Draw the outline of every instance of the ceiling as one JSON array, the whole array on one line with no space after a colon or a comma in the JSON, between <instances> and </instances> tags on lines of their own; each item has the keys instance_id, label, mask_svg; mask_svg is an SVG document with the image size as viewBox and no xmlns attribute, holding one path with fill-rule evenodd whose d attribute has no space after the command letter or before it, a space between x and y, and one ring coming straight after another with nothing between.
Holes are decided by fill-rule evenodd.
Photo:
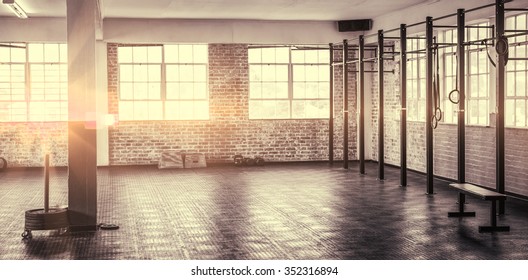
<instances>
[{"instance_id":1,"label":"ceiling","mask_svg":"<svg viewBox=\"0 0 528 280\"><path fill-rule=\"evenodd\" d=\"M141 18L148 19L153 18L158 19L162 18L179 19L239 19L262 20L303 20L326 21L373 18L388 13L416 5L423 5L440 1L437 0L296 0L99 0L103 18ZM66 0L15 0L31 17L66 17ZM0 4L0 17L14 17L10 10L4 5Z\"/></svg>"}]
</instances>

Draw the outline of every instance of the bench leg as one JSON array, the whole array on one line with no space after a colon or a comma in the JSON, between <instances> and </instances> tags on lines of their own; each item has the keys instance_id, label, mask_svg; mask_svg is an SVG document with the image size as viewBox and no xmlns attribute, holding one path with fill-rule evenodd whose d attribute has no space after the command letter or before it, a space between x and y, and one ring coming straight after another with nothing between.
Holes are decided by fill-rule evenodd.
<instances>
[{"instance_id":1,"label":"bench leg","mask_svg":"<svg viewBox=\"0 0 528 280\"><path fill-rule=\"evenodd\" d=\"M490 213L490 226L479 226L479 232L491 232L506 231L510 231L510 227L508 226L497 226L497 213L496 200L492 200L491 202L492 202Z\"/></svg>"},{"instance_id":2,"label":"bench leg","mask_svg":"<svg viewBox=\"0 0 528 280\"><path fill-rule=\"evenodd\" d=\"M466 212L464 211L465 199L465 194L461 193L459 193L458 203L459 205L459 211L457 212L448 212L448 217L475 217L475 212Z\"/></svg>"}]
</instances>

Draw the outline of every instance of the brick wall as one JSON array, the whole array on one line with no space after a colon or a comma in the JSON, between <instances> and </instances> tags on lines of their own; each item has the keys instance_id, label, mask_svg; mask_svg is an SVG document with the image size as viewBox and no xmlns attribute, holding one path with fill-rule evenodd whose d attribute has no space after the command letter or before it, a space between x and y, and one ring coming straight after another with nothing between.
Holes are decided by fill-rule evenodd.
<instances>
[{"instance_id":1,"label":"brick wall","mask_svg":"<svg viewBox=\"0 0 528 280\"><path fill-rule=\"evenodd\" d=\"M209 49L209 89L210 119L205 121L123 121L109 130L110 165L156 164L162 150L171 150L192 151L204 153L208 162L231 162L234 154L240 154L247 156L261 156L270 161L312 161L328 159L328 120L248 120L249 70L247 55L247 45L239 44L210 44ZM109 112L118 114L117 44L108 44L108 76ZM335 111L335 159L342 159L342 92L337 85L335 94L336 98ZM351 91L350 98L350 159L356 158L355 107L355 86L354 73L350 73L349 77ZM336 70L336 85L340 84L342 72Z\"/></svg>"},{"instance_id":2,"label":"brick wall","mask_svg":"<svg viewBox=\"0 0 528 280\"><path fill-rule=\"evenodd\" d=\"M495 127L466 126L466 181L495 189ZM400 166L400 109L401 96L399 90L399 59L393 61L385 61L385 69L395 69L395 74L385 74L384 79L385 131L385 163ZM507 128L505 133L506 139L506 191L524 196L528 196L528 168L525 160L528 156L528 150L525 146L528 138L528 130ZM457 158L458 154L457 147L457 125L440 123L434 131L434 171L435 175L453 179L457 179ZM407 128L408 132L407 136L408 168L414 170L426 172L425 122L408 121ZM378 160L377 150L378 88L377 73L372 78L372 113L371 120L373 132L371 141L372 145L372 159Z\"/></svg>"},{"instance_id":3,"label":"brick wall","mask_svg":"<svg viewBox=\"0 0 528 280\"><path fill-rule=\"evenodd\" d=\"M67 124L63 122L54 122L52 123L0 123L0 157L6 158L9 167L20 167L43 166L45 154L50 154L50 166L67 166Z\"/></svg>"}]
</instances>

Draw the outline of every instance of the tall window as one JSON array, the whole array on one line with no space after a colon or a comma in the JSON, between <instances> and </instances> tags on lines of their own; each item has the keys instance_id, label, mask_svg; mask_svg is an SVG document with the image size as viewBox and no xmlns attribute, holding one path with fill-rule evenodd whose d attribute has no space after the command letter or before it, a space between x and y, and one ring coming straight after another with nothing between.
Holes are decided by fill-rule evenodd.
<instances>
[{"instance_id":1,"label":"tall window","mask_svg":"<svg viewBox=\"0 0 528 280\"><path fill-rule=\"evenodd\" d=\"M457 61L456 46L451 46L440 50L440 52L443 58L443 81L441 89L442 108L444 113L443 118L443 123L456 123L457 119L457 113L458 105L452 103L449 99L449 93L453 90L458 88L457 82L460 77L457 77ZM448 30L441 33L440 41L447 43L457 43L457 30ZM459 95L453 96L455 102Z\"/></svg>"},{"instance_id":2,"label":"tall window","mask_svg":"<svg viewBox=\"0 0 528 280\"><path fill-rule=\"evenodd\" d=\"M522 60L509 60L506 66L506 80L505 115L505 123L507 126L522 127L528 126L527 119L528 114L527 113L527 76L528 70L526 61ZM509 57L521 58L525 58L527 54L527 49L526 49L528 41L527 36L521 36L517 37L509 38ZM527 13L509 17L506 20L506 29L513 30L513 29L523 31L527 29Z\"/></svg>"},{"instance_id":3,"label":"tall window","mask_svg":"<svg viewBox=\"0 0 528 280\"><path fill-rule=\"evenodd\" d=\"M118 48L119 74L119 120L199 120L208 119L207 67L208 53L206 45L160 45L158 46L122 46Z\"/></svg>"},{"instance_id":4,"label":"tall window","mask_svg":"<svg viewBox=\"0 0 528 280\"><path fill-rule=\"evenodd\" d=\"M57 120L66 121L68 114L68 87L67 78L68 74L67 69L67 46L64 44L28 44L30 86L29 121L36 121L41 120L50 121Z\"/></svg>"},{"instance_id":5,"label":"tall window","mask_svg":"<svg viewBox=\"0 0 528 280\"><path fill-rule=\"evenodd\" d=\"M413 52L408 55L407 68L408 73L407 80L407 89L408 91L407 100L408 120L413 121L425 121L426 105L426 68L425 45L425 39L408 39L407 43L409 52Z\"/></svg>"},{"instance_id":6,"label":"tall window","mask_svg":"<svg viewBox=\"0 0 528 280\"><path fill-rule=\"evenodd\" d=\"M67 99L67 48L65 44L55 44L51 43L37 44L0 44L0 121L24 122L29 121L66 121L68 116Z\"/></svg>"},{"instance_id":7,"label":"tall window","mask_svg":"<svg viewBox=\"0 0 528 280\"><path fill-rule=\"evenodd\" d=\"M316 49L292 47L260 47L258 48L250 48L248 52L249 59L250 79L249 119L294 119L329 118L329 51Z\"/></svg>"},{"instance_id":8,"label":"tall window","mask_svg":"<svg viewBox=\"0 0 528 280\"><path fill-rule=\"evenodd\" d=\"M484 28L490 25L486 22L481 24L473 25L481 28L467 28L467 38L474 43L468 46L467 65L467 71L468 79L466 92L467 104L466 109L467 123L477 125L489 125L489 109L490 87L490 65L487 53L487 47L484 41L482 45L477 45L478 41L491 37L491 28Z\"/></svg>"}]
</instances>

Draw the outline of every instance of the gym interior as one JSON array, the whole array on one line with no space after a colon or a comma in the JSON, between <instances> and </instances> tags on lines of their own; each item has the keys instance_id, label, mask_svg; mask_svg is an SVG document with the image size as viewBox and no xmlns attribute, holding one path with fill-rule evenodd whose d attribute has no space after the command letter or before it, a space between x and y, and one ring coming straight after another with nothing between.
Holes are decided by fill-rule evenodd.
<instances>
[{"instance_id":1,"label":"gym interior","mask_svg":"<svg viewBox=\"0 0 528 280\"><path fill-rule=\"evenodd\" d=\"M528 86L527 82L528 0L294 1L205 1L3 0L0 6L0 162L0 260L522 260L528 258L528 165L524 159L528 156Z\"/></svg>"}]
</instances>

